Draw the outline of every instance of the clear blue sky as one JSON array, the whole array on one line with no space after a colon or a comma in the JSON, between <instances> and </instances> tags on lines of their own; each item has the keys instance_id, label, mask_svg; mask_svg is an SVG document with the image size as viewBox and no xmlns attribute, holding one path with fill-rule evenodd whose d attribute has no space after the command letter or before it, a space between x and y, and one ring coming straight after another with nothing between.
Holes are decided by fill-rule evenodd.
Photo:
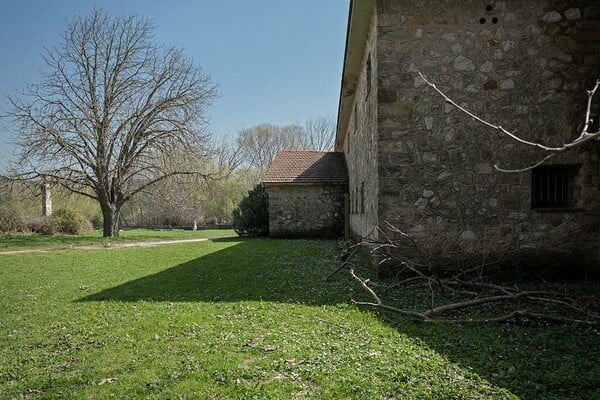
<instances>
[{"instance_id":1,"label":"clear blue sky","mask_svg":"<svg viewBox=\"0 0 600 400\"><path fill-rule=\"evenodd\" d=\"M52 48L58 43L66 21L97 7L113 14L138 14L153 20L156 25L155 36L157 42L182 47L220 86L221 96L211 108L212 130L215 135L234 135L241 129L265 122L278 124L301 123L312 117L325 116L335 117L337 111L349 0L121 0L0 0L0 95L14 94L23 88L27 82L39 81L44 47ZM0 158L5 158L9 151L5 122L0 121ZM0 101L0 110L7 106L3 97Z\"/></svg>"}]
</instances>

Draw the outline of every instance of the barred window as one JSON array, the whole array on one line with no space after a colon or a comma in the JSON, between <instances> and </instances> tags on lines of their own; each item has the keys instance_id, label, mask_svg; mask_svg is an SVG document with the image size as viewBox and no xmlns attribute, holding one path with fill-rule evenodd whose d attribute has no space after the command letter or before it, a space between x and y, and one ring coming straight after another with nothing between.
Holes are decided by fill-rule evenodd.
<instances>
[{"instance_id":1,"label":"barred window","mask_svg":"<svg viewBox=\"0 0 600 400\"><path fill-rule=\"evenodd\" d=\"M551 166L543 166L532 169L532 208L568 208L572 206L572 183L575 167L571 165L555 165Z\"/></svg>"}]
</instances>

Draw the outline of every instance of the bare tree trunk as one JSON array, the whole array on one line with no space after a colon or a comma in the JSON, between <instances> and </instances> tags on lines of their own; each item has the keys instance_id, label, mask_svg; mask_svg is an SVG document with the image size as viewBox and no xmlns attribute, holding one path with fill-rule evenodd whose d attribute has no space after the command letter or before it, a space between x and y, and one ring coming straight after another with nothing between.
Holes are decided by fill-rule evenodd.
<instances>
[{"instance_id":1,"label":"bare tree trunk","mask_svg":"<svg viewBox=\"0 0 600 400\"><path fill-rule=\"evenodd\" d=\"M179 48L161 46L154 43L153 24L148 20L136 16L113 17L95 8L91 13L68 22L62 36L64 42L46 52L44 72L40 83L28 85L22 96L10 98L7 112L20 153L10 174L17 180L44 178L73 192L98 201L103 213L104 236L117 236L120 210L124 203L153 184L176 175L203 175L188 160L208 160L212 155L206 124L206 110L218 93L217 85ZM184 150L185 158L174 160L172 152Z\"/></svg>"},{"instance_id":2,"label":"bare tree trunk","mask_svg":"<svg viewBox=\"0 0 600 400\"><path fill-rule=\"evenodd\" d=\"M119 237L119 227L120 207L112 204L104 204L101 206L103 217L103 237Z\"/></svg>"}]
</instances>

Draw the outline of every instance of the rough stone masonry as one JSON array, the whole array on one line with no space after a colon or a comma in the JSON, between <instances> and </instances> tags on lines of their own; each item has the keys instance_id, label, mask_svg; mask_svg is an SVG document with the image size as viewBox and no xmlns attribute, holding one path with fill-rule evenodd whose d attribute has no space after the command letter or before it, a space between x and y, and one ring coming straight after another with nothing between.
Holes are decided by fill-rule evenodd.
<instances>
[{"instance_id":1,"label":"rough stone masonry","mask_svg":"<svg viewBox=\"0 0 600 400\"><path fill-rule=\"evenodd\" d=\"M422 72L452 98L475 113L528 139L549 144L561 144L576 137L582 125L587 90L600 75L600 4L596 1L489 1L379 0L368 11L366 37L348 40L346 55L353 51L362 53L360 72L354 77L346 72L343 83L339 126L346 128L338 132L338 148L344 150L348 167L351 209L350 225L354 235L361 236L376 235L376 229L390 222L413 234L433 257L444 262L486 254L516 253L534 258L544 255L567 262L587 262L598 265L599 189L598 142L593 142L555 158L552 165L569 170L568 208L537 208L532 206L533 172L501 173L494 168L495 162L507 168L520 168L538 161L545 154L527 148L474 121L445 102L417 74ZM359 18L352 15L351 24Z\"/></svg>"}]
</instances>

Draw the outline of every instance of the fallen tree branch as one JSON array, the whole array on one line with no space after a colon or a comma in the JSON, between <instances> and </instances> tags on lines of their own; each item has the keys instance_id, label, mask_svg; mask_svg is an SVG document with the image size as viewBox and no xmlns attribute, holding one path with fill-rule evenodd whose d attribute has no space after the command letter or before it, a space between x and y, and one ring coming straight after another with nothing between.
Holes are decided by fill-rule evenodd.
<instances>
[{"instance_id":1,"label":"fallen tree branch","mask_svg":"<svg viewBox=\"0 0 600 400\"><path fill-rule=\"evenodd\" d=\"M351 277L361 285L365 291L366 291L372 296L376 303L362 302L351 300L352 303L356 305L365 305L373 307L381 308L386 310L395 312L403 315L410 316L420 319L425 320L430 320L421 313L408 310L405 310L384 304L376 293L368 286L369 280L360 277L354 272L354 268L349 268L348 271Z\"/></svg>"},{"instance_id":2,"label":"fallen tree branch","mask_svg":"<svg viewBox=\"0 0 600 400\"><path fill-rule=\"evenodd\" d=\"M410 258L402 251L406 249L394 239L382 234L385 241L379 246L373 247L373 241L359 243L352 246L353 252L338 267L326 276L325 281L340 271L346 270L352 279L371 297L372 301L359 301L351 298L352 304L376 308L395 313L424 322L447 323L494 323L507 322L518 319L525 319L559 323L569 323L595 326L600 324L600 315L567 294L544 290L522 290L517 287L504 286L483 281L483 271L477 271L476 279L470 280L463 278L469 273L476 271L477 267L470 267L448 277L440 278L431 262L422 262L421 257L426 257L425 252L417 252L419 260L418 265L432 266L421 270L410 262ZM384 258L387 262L400 260L399 267L402 272L414 274L389 284L374 282L357 273L358 266L351 261L360 246L387 251ZM430 308L418 310L391 305L383 300L376 288L399 289L411 287L422 287L429 295ZM465 312L485 306L500 305L504 313L498 316L482 317L464 317ZM399 241L403 243L410 236L402 232ZM462 314L452 318L444 316L454 311ZM532 308L541 304L546 307L542 312ZM417 247L416 241L411 238L408 242ZM392 250L399 250L397 257ZM516 310L506 309L518 306ZM559 314L559 309L563 310L563 314ZM439 290L440 296L436 294Z\"/></svg>"}]
</instances>

